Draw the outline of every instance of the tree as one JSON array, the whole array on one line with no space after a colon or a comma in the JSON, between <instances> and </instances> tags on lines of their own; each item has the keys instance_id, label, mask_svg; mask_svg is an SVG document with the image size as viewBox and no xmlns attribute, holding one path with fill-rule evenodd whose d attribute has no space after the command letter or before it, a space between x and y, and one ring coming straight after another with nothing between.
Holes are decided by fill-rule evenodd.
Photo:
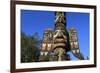
<instances>
[{"instance_id":1,"label":"tree","mask_svg":"<svg viewBox=\"0 0 100 73\"><path fill-rule=\"evenodd\" d=\"M39 48L40 42L40 40L38 34L39 33L35 33L31 36L26 35L23 31L21 34L21 62L32 62L36 61L37 63L40 51L39 49L40 47Z\"/></svg>"}]
</instances>

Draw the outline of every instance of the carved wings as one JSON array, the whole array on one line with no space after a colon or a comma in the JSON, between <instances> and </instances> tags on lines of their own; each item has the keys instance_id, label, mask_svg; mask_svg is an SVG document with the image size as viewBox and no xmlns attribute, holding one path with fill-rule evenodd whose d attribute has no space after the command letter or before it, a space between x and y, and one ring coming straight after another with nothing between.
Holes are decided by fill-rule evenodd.
<instances>
[{"instance_id":1,"label":"carved wings","mask_svg":"<svg viewBox=\"0 0 100 73\"><path fill-rule=\"evenodd\" d=\"M77 33L76 29L72 28L70 28L69 31L69 35L70 47L71 51L75 57L76 57L80 60L84 60L84 58L82 54L80 52L78 39Z\"/></svg>"}]
</instances>

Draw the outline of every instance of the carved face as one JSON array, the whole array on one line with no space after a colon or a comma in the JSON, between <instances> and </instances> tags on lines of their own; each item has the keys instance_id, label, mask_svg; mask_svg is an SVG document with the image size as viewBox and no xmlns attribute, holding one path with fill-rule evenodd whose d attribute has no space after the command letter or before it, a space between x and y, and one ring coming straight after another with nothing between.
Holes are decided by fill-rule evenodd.
<instances>
[{"instance_id":1,"label":"carved face","mask_svg":"<svg viewBox=\"0 0 100 73\"><path fill-rule=\"evenodd\" d=\"M55 30L53 38L56 39L54 38L60 37L66 39L67 39L67 36L65 35L65 31L61 30Z\"/></svg>"},{"instance_id":2,"label":"carved face","mask_svg":"<svg viewBox=\"0 0 100 73\"><path fill-rule=\"evenodd\" d=\"M50 40L52 39L52 34L50 33L45 33L44 36L44 40L47 40L45 41Z\"/></svg>"}]
</instances>

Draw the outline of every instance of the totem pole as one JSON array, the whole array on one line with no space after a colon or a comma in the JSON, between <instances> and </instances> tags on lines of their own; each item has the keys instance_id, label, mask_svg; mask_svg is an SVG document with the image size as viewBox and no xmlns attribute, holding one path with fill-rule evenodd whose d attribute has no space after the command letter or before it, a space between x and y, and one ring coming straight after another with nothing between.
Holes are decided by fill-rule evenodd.
<instances>
[{"instance_id":1,"label":"totem pole","mask_svg":"<svg viewBox=\"0 0 100 73\"><path fill-rule=\"evenodd\" d=\"M39 61L64 61L71 60L70 58L70 54L69 56L68 52L72 52L74 56L78 58L80 60L84 60L84 58L82 54L80 52L78 39L77 32L75 28L70 28L67 32L66 22L67 24L66 19L65 12L55 12L55 18L54 27L55 25L54 30L50 29L51 28L46 28L44 32L43 37L41 49Z\"/></svg>"},{"instance_id":2,"label":"totem pole","mask_svg":"<svg viewBox=\"0 0 100 73\"><path fill-rule=\"evenodd\" d=\"M55 26L53 36L53 48L55 55L59 58L56 60L60 61L65 60L69 60L69 56L68 58L66 54L68 54L65 52L69 51L69 44L68 46L69 40L68 41L69 36L68 38L68 33L66 29L66 21L64 12L55 12Z\"/></svg>"}]
</instances>

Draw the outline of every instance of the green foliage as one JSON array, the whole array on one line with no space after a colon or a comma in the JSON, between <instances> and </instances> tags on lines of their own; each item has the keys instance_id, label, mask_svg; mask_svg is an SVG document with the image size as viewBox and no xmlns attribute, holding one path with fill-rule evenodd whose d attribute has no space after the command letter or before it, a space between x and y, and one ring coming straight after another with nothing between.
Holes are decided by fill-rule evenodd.
<instances>
[{"instance_id":1,"label":"green foliage","mask_svg":"<svg viewBox=\"0 0 100 73\"><path fill-rule=\"evenodd\" d=\"M39 51L40 41L38 34L39 33L35 33L31 36L28 36L24 33L22 31L21 36L21 62L35 62L33 61L37 62L38 60L40 49Z\"/></svg>"}]
</instances>

